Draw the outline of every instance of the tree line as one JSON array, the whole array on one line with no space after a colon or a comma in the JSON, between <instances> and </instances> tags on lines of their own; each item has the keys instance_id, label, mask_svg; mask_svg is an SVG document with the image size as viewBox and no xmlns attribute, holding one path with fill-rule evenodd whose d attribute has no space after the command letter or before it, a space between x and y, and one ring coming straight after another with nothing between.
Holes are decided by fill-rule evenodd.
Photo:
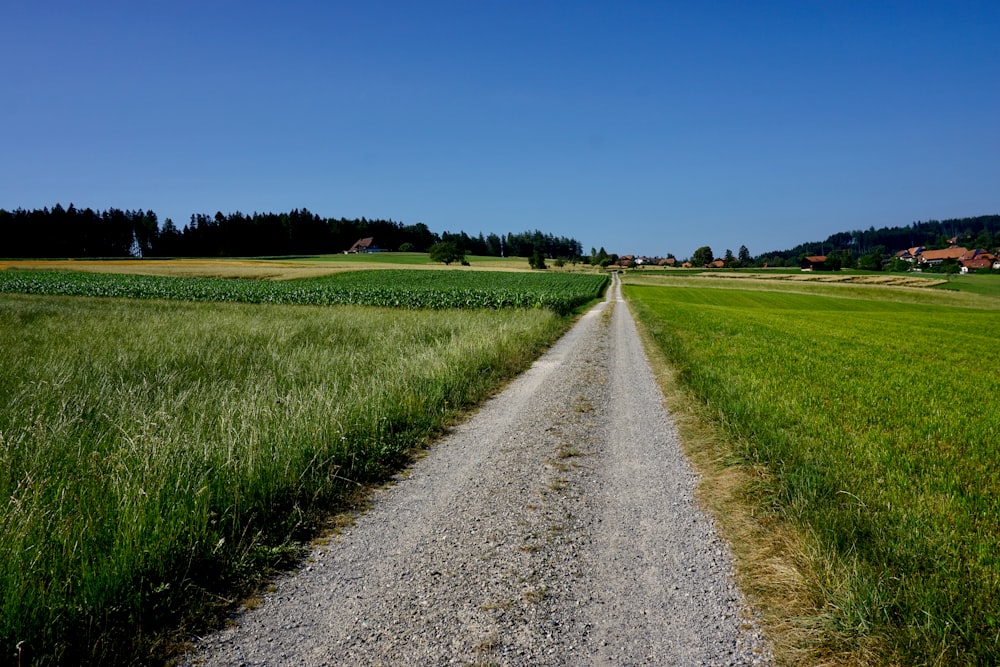
<instances>
[{"instance_id":1,"label":"tree line","mask_svg":"<svg viewBox=\"0 0 1000 667\"><path fill-rule=\"evenodd\" d=\"M538 230L502 235L492 233L484 237L482 233L475 237L470 237L464 232L454 233L442 232L440 241L454 243L458 249L472 255L522 257L531 257L537 253L548 258L576 259L582 257L582 244L576 239L544 233Z\"/></svg>"},{"instance_id":2,"label":"tree line","mask_svg":"<svg viewBox=\"0 0 1000 667\"><path fill-rule=\"evenodd\" d=\"M76 209L72 203L67 209L57 204L51 208L8 211L0 208L0 257L247 257L330 254L345 252L359 239L372 237L380 250L427 252L435 244L445 241L471 255L531 257L537 251L551 258L575 259L582 254L581 244L575 239L545 234L540 231L470 236L465 232L436 234L421 222L409 225L391 220L371 219L324 218L305 209L295 209L286 213L267 213L193 214L181 229L169 217L161 224L153 210L109 210Z\"/></svg>"},{"instance_id":3,"label":"tree line","mask_svg":"<svg viewBox=\"0 0 1000 667\"><path fill-rule=\"evenodd\" d=\"M821 241L800 244L790 249L763 253L755 258L755 264L761 266L766 263L770 266L798 266L802 257L816 255L834 257L845 268L856 268L880 269L884 261L900 250L922 246L926 249L940 249L948 247L953 243L971 248L982 248L992 251L1000 247L1000 215L980 216L942 220L918 221L905 226L887 227L836 233Z\"/></svg>"},{"instance_id":4,"label":"tree line","mask_svg":"<svg viewBox=\"0 0 1000 667\"><path fill-rule=\"evenodd\" d=\"M737 256L727 249L723 257L716 257L709 246L702 246L695 251L690 260L693 265L699 267L721 260L726 268L757 267L800 267L807 256L825 256L827 268L855 268L867 270L903 270L910 265L892 260L895 253L901 250L919 247L929 250L946 248L954 244L970 249L979 248L992 252L1000 248L1000 214L971 217L917 222L908 225L837 233L830 235L826 240L800 244L790 249L771 251L752 257L746 247L741 245Z\"/></svg>"}]
</instances>

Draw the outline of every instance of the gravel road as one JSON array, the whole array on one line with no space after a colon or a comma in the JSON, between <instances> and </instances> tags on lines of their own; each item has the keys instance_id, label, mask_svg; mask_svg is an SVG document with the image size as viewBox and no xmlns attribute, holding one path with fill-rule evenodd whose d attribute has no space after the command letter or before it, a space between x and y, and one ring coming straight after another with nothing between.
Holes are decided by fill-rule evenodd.
<instances>
[{"instance_id":1,"label":"gravel road","mask_svg":"<svg viewBox=\"0 0 1000 667\"><path fill-rule=\"evenodd\" d=\"M316 548L300 569L279 579L258 608L238 614L230 628L197 640L183 665L435 665L458 664L525 665L770 665L769 651L734 583L728 547L692 496L697 479L682 453L616 278L606 300L591 310L530 369L439 442L392 485L377 492L370 509L326 545Z\"/></svg>"}]
</instances>

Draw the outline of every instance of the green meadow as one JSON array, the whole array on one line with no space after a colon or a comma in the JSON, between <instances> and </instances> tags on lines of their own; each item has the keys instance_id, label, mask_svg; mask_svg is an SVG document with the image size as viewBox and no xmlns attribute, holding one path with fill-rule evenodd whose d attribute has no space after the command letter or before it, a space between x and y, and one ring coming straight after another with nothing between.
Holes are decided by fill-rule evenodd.
<instances>
[{"instance_id":1,"label":"green meadow","mask_svg":"<svg viewBox=\"0 0 1000 667\"><path fill-rule=\"evenodd\" d=\"M409 268L443 267L441 263L432 261L428 253L412 252L381 252L371 253L324 255L289 259L281 257L283 261L312 264L339 265L353 269L361 269L369 267L386 268L392 267ZM467 255L468 266L461 270L473 269L530 271L528 258L518 257L500 257Z\"/></svg>"},{"instance_id":2,"label":"green meadow","mask_svg":"<svg viewBox=\"0 0 1000 667\"><path fill-rule=\"evenodd\" d=\"M269 568L295 559L298 541L312 536L360 485L382 479L469 407L523 369L568 326L570 319L545 308L493 310L416 310L367 307L195 302L165 300L0 294L0 503L0 644L5 664L19 641L36 655L35 664L143 664L164 653L159 632Z\"/></svg>"},{"instance_id":3,"label":"green meadow","mask_svg":"<svg viewBox=\"0 0 1000 667\"><path fill-rule=\"evenodd\" d=\"M766 471L748 494L757 512L786 520L802 535L817 621L825 629L823 653L837 663L857 660L857 646L879 646L873 662L918 665L1000 664L1000 345L1000 324L995 297L963 295L956 307L942 291L810 285L807 292L685 280L660 285L642 278L625 291L641 321L685 387L728 438L730 463Z\"/></svg>"}]
</instances>

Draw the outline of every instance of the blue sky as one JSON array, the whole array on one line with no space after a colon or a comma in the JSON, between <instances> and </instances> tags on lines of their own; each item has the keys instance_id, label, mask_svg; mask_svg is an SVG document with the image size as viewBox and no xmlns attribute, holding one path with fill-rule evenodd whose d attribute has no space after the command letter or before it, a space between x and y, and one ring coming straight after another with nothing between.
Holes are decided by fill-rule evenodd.
<instances>
[{"instance_id":1,"label":"blue sky","mask_svg":"<svg viewBox=\"0 0 1000 667\"><path fill-rule=\"evenodd\" d=\"M619 253L688 256L705 244L718 254L745 244L754 255L849 230L1000 212L1000 2L544 2L316 2L62 1L39 3L14 0L0 14L0 208L64 206L153 210L182 226L192 213L310 210L325 217L367 217L426 223L433 231L501 232L539 229Z\"/></svg>"}]
</instances>

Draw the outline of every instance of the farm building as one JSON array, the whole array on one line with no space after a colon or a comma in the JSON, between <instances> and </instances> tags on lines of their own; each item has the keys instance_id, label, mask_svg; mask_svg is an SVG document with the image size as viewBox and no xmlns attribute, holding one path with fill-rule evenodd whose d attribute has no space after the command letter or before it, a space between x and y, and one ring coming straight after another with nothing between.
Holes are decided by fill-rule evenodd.
<instances>
[{"instance_id":1,"label":"farm building","mask_svg":"<svg viewBox=\"0 0 1000 667\"><path fill-rule=\"evenodd\" d=\"M375 252L379 252L380 250L372 237L369 237L360 239L352 245L350 249L346 251L346 254L353 254Z\"/></svg>"},{"instance_id":2,"label":"farm building","mask_svg":"<svg viewBox=\"0 0 1000 667\"><path fill-rule=\"evenodd\" d=\"M829 267L826 265L827 256L807 256L803 258L801 265L802 271L811 271L828 270Z\"/></svg>"},{"instance_id":3,"label":"farm building","mask_svg":"<svg viewBox=\"0 0 1000 667\"><path fill-rule=\"evenodd\" d=\"M953 260L958 261L962 256L968 252L966 248L954 245L948 248L940 250L924 250L917 256L917 260L920 264L935 265L940 264L946 260Z\"/></svg>"},{"instance_id":4,"label":"farm building","mask_svg":"<svg viewBox=\"0 0 1000 667\"><path fill-rule=\"evenodd\" d=\"M912 263L916 261L918 256L924 251L923 246L917 246L907 249L898 251L895 255L896 258Z\"/></svg>"},{"instance_id":5,"label":"farm building","mask_svg":"<svg viewBox=\"0 0 1000 667\"><path fill-rule=\"evenodd\" d=\"M958 260L962 273L967 273L975 270L995 268L998 259L995 255L982 249L975 249L967 252L961 256Z\"/></svg>"}]
</instances>

